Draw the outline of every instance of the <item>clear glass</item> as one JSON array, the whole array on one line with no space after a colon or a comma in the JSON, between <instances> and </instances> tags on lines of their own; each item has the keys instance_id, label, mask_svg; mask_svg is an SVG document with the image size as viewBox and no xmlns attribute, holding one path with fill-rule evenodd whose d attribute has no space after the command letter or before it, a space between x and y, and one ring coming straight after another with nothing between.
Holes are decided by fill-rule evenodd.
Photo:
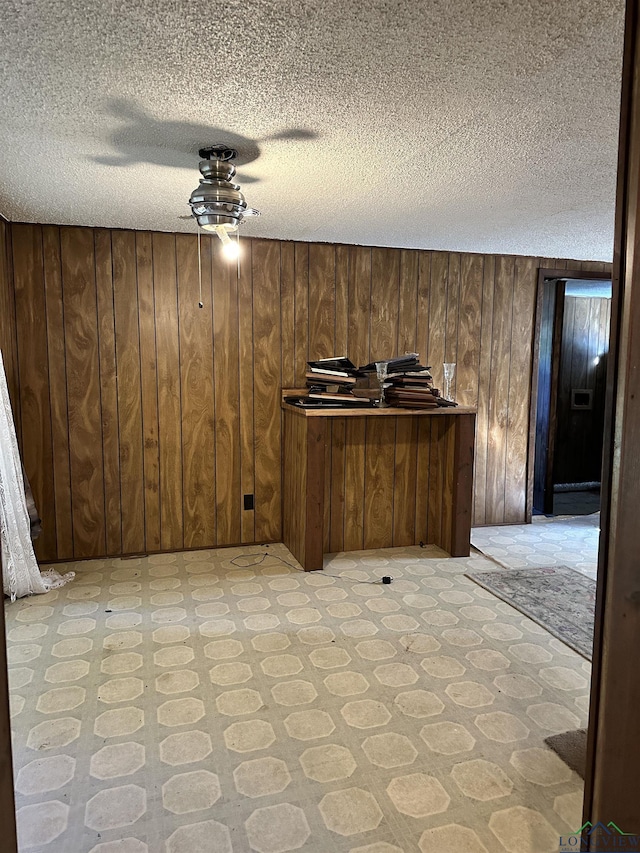
<instances>
[{"instance_id":1,"label":"clear glass","mask_svg":"<svg viewBox=\"0 0 640 853\"><path fill-rule=\"evenodd\" d=\"M445 400L452 401L453 384L455 376L456 363L443 363L443 385L442 394Z\"/></svg>"},{"instance_id":2,"label":"clear glass","mask_svg":"<svg viewBox=\"0 0 640 853\"><path fill-rule=\"evenodd\" d=\"M388 362L376 362L376 373L380 388L380 396L376 406L381 407L388 407L388 404L385 399L385 387L388 371Z\"/></svg>"}]
</instances>

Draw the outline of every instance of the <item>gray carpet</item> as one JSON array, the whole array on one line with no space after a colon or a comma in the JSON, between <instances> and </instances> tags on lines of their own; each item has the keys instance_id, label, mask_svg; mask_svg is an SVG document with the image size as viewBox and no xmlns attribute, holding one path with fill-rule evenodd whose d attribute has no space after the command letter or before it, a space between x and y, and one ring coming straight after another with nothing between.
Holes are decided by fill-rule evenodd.
<instances>
[{"instance_id":1,"label":"gray carpet","mask_svg":"<svg viewBox=\"0 0 640 853\"><path fill-rule=\"evenodd\" d=\"M546 738L545 743L573 770L584 780L585 773L587 738L587 729L578 729L575 730L553 735Z\"/></svg>"},{"instance_id":2,"label":"gray carpet","mask_svg":"<svg viewBox=\"0 0 640 853\"><path fill-rule=\"evenodd\" d=\"M503 569L467 572L466 576L478 584L532 619L587 659L591 661L593 639L596 583L590 579L564 565L543 568Z\"/></svg>"}]
</instances>

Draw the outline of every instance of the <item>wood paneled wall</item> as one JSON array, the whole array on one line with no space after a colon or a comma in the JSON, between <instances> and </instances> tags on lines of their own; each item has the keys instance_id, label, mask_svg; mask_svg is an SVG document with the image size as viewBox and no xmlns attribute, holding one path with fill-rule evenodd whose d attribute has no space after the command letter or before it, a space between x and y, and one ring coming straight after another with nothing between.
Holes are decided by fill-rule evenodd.
<instances>
[{"instance_id":1,"label":"wood paneled wall","mask_svg":"<svg viewBox=\"0 0 640 853\"><path fill-rule=\"evenodd\" d=\"M601 472L604 425L606 365L609 346L611 299L573 297L565 296L558 387L553 483L579 483L600 480ZM592 390L592 407L586 410L572 409L572 389Z\"/></svg>"},{"instance_id":2,"label":"wood paneled wall","mask_svg":"<svg viewBox=\"0 0 640 853\"><path fill-rule=\"evenodd\" d=\"M13 286L10 264L10 225L0 216L0 351L2 355L11 399L14 410L14 418L18 418L18 385L16 339Z\"/></svg>"},{"instance_id":3,"label":"wood paneled wall","mask_svg":"<svg viewBox=\"0 0 640 853\"><path fill-rule=\"evenodd\" d=\"M564 266L557 260L243 239L240 273L221 259L216 238L202 238L203 309L198 309L198 261L196 236L69 227L14 224L11 228L24 460L45 526L36 548L41 559L62 559L281 540L281 431L280 388L304 385L305 360L346 353L356 364L417 349L441 382L442 361L457 362L457 400L478 408L474 520L476 524L524 521L525 513L532 338L538 266ZM255 510L243 510L243 494L255 494ZM572 267L605 271L605 265L572 263Z\"/></svg>"},{"instance_id":4,"label":"wood paneled wall","mask_svg":"<svg viewBox=\"0 0 640 853\"><path fill-rule=\"evenodd\" d=\"M457 416L439 414L431 417L353 417L328 419L325 460L326 474L324 489L324 553L416 544L420 542L439 545L451 553L452 547L452 518L455 483L456 426ZM473 435L473 426L466 428L466 433Z\"/></svg>"}]
</instances>

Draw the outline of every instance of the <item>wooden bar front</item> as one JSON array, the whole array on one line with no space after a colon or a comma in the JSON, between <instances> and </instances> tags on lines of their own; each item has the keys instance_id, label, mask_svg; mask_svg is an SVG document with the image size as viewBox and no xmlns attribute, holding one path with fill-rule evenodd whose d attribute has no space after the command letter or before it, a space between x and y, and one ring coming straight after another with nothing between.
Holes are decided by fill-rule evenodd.
<instances>
[{"instance_id":1,"label":"wooden bar front","mask_svg":"<svg viewBox=\"0 0 640 853\"><path fill-rule=\"evenodd\" d=\"M306 571L323 569L323 553L421 544L435 544L453 556L469 556L470 549L475 421L475 410L461 407L426 410L388 409L305 409L283 403L284 433L283 473L283 541Z\"/></svg>"}]
</instances>

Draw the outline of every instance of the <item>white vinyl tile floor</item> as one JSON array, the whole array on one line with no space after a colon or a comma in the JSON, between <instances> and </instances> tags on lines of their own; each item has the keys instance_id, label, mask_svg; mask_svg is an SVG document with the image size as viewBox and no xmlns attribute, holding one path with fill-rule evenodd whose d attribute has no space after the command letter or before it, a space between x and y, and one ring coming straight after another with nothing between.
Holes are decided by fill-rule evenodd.
<instances>
[{"instance_id":1,"label":"white vinyl tile floor","mask_svg":"<svg viewBox=\"0 0 640 853\"><path fill-rule=\"evenodd\" d=\"M324 572L303 573L283 545L272 545L91 561L67 565L78 574L72 583L48 594L6 604L14 755L20 850L41 853L407 853L517 853L557 851L560 839L580 825L582 782L543 742L548 735L586 725L590 665L542 628L465 577L465 571L493 565L484 555L454 560L435 548L410 547L327 556ZM521 534L501 527L500 558L523 559ZM547 525L528 526L535 538ZM392 585L380 584L382 574L393 575Z\"/></svg>"}]
</instances>

